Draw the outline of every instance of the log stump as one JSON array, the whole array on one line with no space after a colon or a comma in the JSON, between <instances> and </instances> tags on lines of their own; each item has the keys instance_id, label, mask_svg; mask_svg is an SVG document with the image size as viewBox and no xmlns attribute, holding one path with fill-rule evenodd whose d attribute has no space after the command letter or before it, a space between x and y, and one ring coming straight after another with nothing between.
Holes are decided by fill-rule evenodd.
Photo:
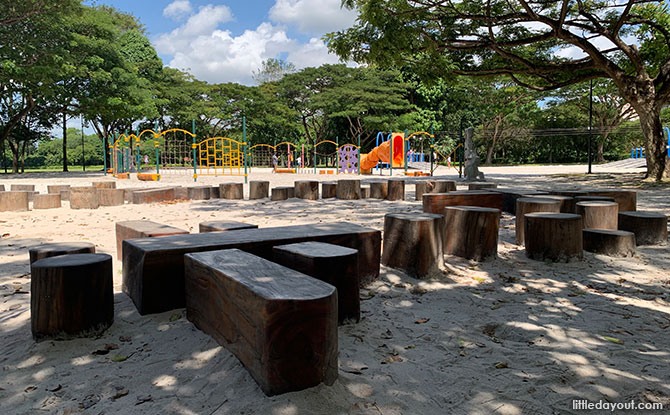
<instances>
[{"instance_id":1,"label":"log stump","mask_svg":"<svg viewBox=\"0 0 670 415\"><path fill-rule=\"evenodd\" d=\"M115 226L117 251L117 259L122 259L122 255L123 241L129 239L160 237L166 236L188 234L189 232L185 230L151 221L145 220L132 220L130 221L126 221L116 222Z\"/></svg>"},{"instance_id":2,"label":"log stump","mask_svg":"<svg viewBox=\"0 0 670 415\"><path fill-rule=\"evenodd\" d=\"M60 191L61 201L69 201L70 195L70 191L69 189L67 190L62 190Z\"/></svg>"},{"instance_id":3,"label":"log stump","mask_svg":"<svg viewBox=\"0 0 670 415\"><path fill-rule=\"evenodd\" d=\"M361 191L360 180L356 179L342 179L337 181L336 192L336 198L344 200L355 200L361 198Z\"/></svg>"},{"instance_id":4,"label":"log stump","mask_svg":"<svg viewBox=\"0 0 670 415\"><path fill-rule=\"evenodd\" d=\"M616 257L624 257L633 256L636 251L636 243L635 234L627 231L604 229L583 229L583 249L586 251Z\"/></svg>"},{"instance_id":5,"label":"log stump","mask_svg":"<svg viewBox=\"0 0 670 415\"><path fill-rule=\"evenodd\" d=\"M233 200L239 200L243 199L243 183L220 183L219 188L220 198L224 199Z\"/></svg>"},{"instance_id":6,"label":"log stump","mask_svg":"<svg viewBox=\"0 0 670 415\"><path fill-rule=\"evenodd\" d=\"M523 198L535 198L548 199L555 200L560 202L560 213L574 213L574 206L576 202L574 198L567 196L553 195L548 194L544 195L522 195Z\"/></svg>"},{"instance_id":7,"label":"log stump","mask_svg":"<svg viewBox=\"0 0 670 415\"><path fill-rule=\"evenodd\" d=\"M216 199L220 198L220 190L218 185L213 185L215 186L211 186L210 191L210 199Z\"/></svg>"},{"instance_id":8,"label":"log stump","mask_svg":"<svg viewBox=\"0 0 670 415\"><path fill-rule=\"evenodd\" d=\"M392 201L403 201L405 194L405 181L401 179L392 179L388 181L388 191L386 199Z\"/></svg>"},{"instance_id":9,"label":"log stump","mask_svg":"<svg viewBox=\"0 0 670 415\"><path fill-rule=\"evenodd\" d=\"M269 198L270 185L270 181L249 181L249 199L252 200L262 199Z\"/></svg>"},{"instance_id":10,"label":"log stump","mask_svg":"<svg viewBox=\"0 0 670 415\"><path fill-rule=\"evenodd\" d=\"M417 201L423 201L423 194L427 193L431 193L435 187L435 182L431 180L423 180L415 182L415 197Z\"/></svg>"},{"instance_id":11,"label":"log stump","mask_svg":"<svg viewBox=\"0 0 670 415\"><path fill-rule=\"evenodd\" d=\"M259 227L253 224L246 223L234 221L207 221L199 223L199 233L210 232L218 232L235 230L246 229L254 229Z\"/></svg>"},{"instance_id":12,"label":"log stump","mask_svg":"<svg viewBox=\"0 0 670 415\"><path fill-rule=\"evenodd\" d=\"M165 201L171 201L176 199L176 191L180 187L170 187L166 188L153 188L145 190L136 190L132 192L132 204L140 204L157 203Z\"/></svg>"},{"instance_id":13,"label":"log stump","mask_svg":"<svg viewBox=\"0 0 670 415\"><path fill-rule=\"evenodd\" d=\"M319 181L304 180L294 181L294 194L296 198L304 199L309 200L318 200L319 196Z\"/></svg>"},{"instance_id":14,"label":"log stump","mask_svg":"<svg viewBox=\"0 0 670 415\"><path fill-rule=\"evenodd\" d=\"M443 214L446 206L474 206L491 208L501 210L503 197L500 193L480 190L482 191L456 191L445 193L431 193L423 195L423 211L430 213Z\"/></svg>"},{"instance_id":15,"label":"log stump","mask_svg":"<svg viewBox=\"0 0 670 415\"><path fill-rule=\"evenodd\" d=\"M570 190L551 190L547 193L554 195L566 196L574 198L578 196L588 196L589 192L586 190L572 189L568 189Z\"/></svg>"},{"instance_id":16,"label":"log stump","mask_svg":"<svg viewBox=\"0 0 670 415\"><path fill-rule=\"evenodd\" d=\"M479 190L482 192L487 191L501 194L501 211L516 215L516 200L521 197L533 197L547 194L547 192L542 191L525 189L495 188L491 188L484 190Z\"/></svg>"},{"instance_id":17,"label":"log stump","mask_svg":"<svg viewBox=\"0 0 670 415\"><path fill-rule=\"evenodd\" d=\"M455 181L451 180L434 180L434 188L432 192L435 193L445 193L455 191L457 190L456 183Z\"/></svg>"},{"instance_id":18,"label":"log stump","mask_svg":"<svg viewBox=\"0 0 670 415\"><path fill-rule=\"evenodd\" d=\"M388 184L385 180L384 182L371 182L370 185L370 198L379 199L386 199L388 192Z\"/></svg>"},{"instance_id":19,"label":"log stump","mask_svg":"<svg viewBox=\"0 0 670 415\"><path fill-rule=\"evenodd\" d=\"M614 202L600 201L592 201L590 202L577 202L575 208L575 213L581 215L584 229L617 229L618 217L618 204Z\"/></svg>"},{"instance_id":20,"label":"log stump","mask_svg":"<svg viewBox=\"0 0 670 415\"><path fill-rule=\"evenodd\" d=\"M400 269L415 278L427 278L439 273L443 265L443 258L442 235L444 224L442 215L426 213L392 213L385 215L383 239L383 247L381 263L390 267Z\"/></svg>"},{"instance_id":21,"label":"log stump","mask_svg":"<svg viewBox=\"0 0 670 415\"><path fill-rule=\"evenodd\" d=\"M92 187L70 187L70 209L97 209L99 206L99 200L97 190L99 189Z\"/></svg>"},{"instance_id":22,"label":"log stump","mask_svg":"<svg viewBox=\"0 0 670 415\"><path fill-rule=\"evenodd\" d=\"M658 212L634 211L627 211L618 213L618 229L635 233L636 245L652 245L665 244L668 238L667 223L667 216Z\"/></svg>"},{"instance_id":23,"label":"log stump","mask_svg":"<svg viewBox=\"0 0 670 415\"><path fill-rule=\"evenodd\" d=\"M615 202L615 199L611 197L605 196L586 195L586 196L582 195L581 196L577 196L573 199L575 199L575 203L582 202L598 201Z\"/></svg>"},{"instance_id":24,"label":"log stump","mask_svg":"<svg viewBox=\"0 0 670 415\"><path fill-rule=\"evenodd\" d=\"M46 209L61 208L61 198L60 194L35 194L33 200L33 209Z\"/></svg>"},{"instance_id":25,"label":"log stump","mask_svg":"<svg viewBox=\"0 0 670 415\"><path fill-rule=\"evenodd\" d=\"M96 182L92 182L92 186L99 189L116 189L116 182L112 181L94 181Z\"/></svg>"},{"instance_id":26,"label":"log stump","mask_svg":"<svg viewBox=\"0 0 670 415\"><path fill-rule=\"evenodd\" d=\"M468 190L476 190L493 188L497 188L497 184L496 183L486 182L471 182L469 183L468 184Z\"/></svg>"},{"instance_id":27,"label":"log stump","mask_svg":"<svg viewBox=\"0 0 670 415\"><path fill-rule=\"evenodd\" d=\"M64 255L84 253L95 253L95 244L88 242L67 242L63 243L49 243L30 248L29 251L30 264L39 260L50 257Z\"/></svg>"},{"instance_id":28,"label":"log stump","mask_svg":"<svg viewBox=\"0 0 670 415\"><path fill-rule=\"evenodd\" d=\"M21 184L12 184L10 188L12 192L13 191L18 191L35 192L35 185Z\"/></svg>"},{"instance_id":29,"label":"log stump","mask_svg":"<svg viewBox=\"0 0 670 415\"><path fill-rule=\"evenodd\" d=\"M495 257L497 253L498 235L500 216L500 209L472 206L449 206L444 209L445 214L444 221L444 254L453 255L477 261L482 261L490 257Z\"/></svg>"},{"instance_id":30,"label":"log stump","mask_svg":"<svg viewBox=\"0 0 670 415\"><path fill-rule=\"evenodd\" d=\"M337 183L335 182L322 182L321 187L321 195L323 199L330 198L335 198L336 196Z\"/></svg>"},{"instance_id":31,"label":"log stump","mask_svg":"<svg viewBox=\"0 0 670 415\"><path fill-rule=\"evenodd\" d=\"M211 197L211 192L212 186L189 186L187 189L187 195L186 195L189 200L209 200Z\"/></svg>"},{"instance_id":32,"label":"log stump","mask_svg":"<svg viewBox=\"0 0 670 415\"><path fill-rule=\"evenodd\" d=\"M525 215L525 248L527 257L537 260L550 260L556 262L567 261L571 258L583 258L582 225L582 218L579 214L556 213L530 213Z\"/></svg>"},{"instance_id":33,"label":"log stump","mask_svg":"<svg viewBox=\"0 0 670 415\"><path fill-rule=\"evenodd\" d=\"M39 260L31 264L31 326L33 337L37 342L47 338L62 339L77 337L86 337L98 335L112 324L114 316L113 291L112 258L106 254L87 253L56 256Z\"/></svg>"},{"instance_id":34,"label":"log stump","mask_svg":"<svg viewBox=\"0 0 670 415\"><path fill-rule=\"evenodd\" d=\"M5 189L4 185L0 185L0 192L4 192L5 190Z\"/></svg>"},{"instance_id":35,"label":"log stump","mask_svg":"<svg viewBox=\"0 0 670 415\"><path fill-rule=\"evenodd\" d=\"M25 191L6 191L4 192L0 192L0 211L29 211L29 192Z\"/></svg>"},{"instance_id":36,"label":"log stump","mask_svg":"<svg viewBox=\"0 0 670 415\"><path fill-rule=\"evenodd\" d=\"M370 186L361 186L360 191L361 189L361 199L366 199L370 198L371 190L370 191Z\"/></svg>"},{"instance_id":37,"label":"log stump","mask_svg":"<svg viewBox=\"0 0 670 415\"><path fill-rule=\"evenodd\" d=\"M599 196L603 196L612 197L619 205L619 212L636 211L637 201L637 191L633 190L615 189L607 189L603 190L592 190L588 192L588 195Z\"/></svg>"},{"instance_id":38,"label":"log stump","mask_svg":"<svg viewBox=\"0 0 670 415\"><path fill-rule=\"evenodd\" d=\"M536 198L518 198L516 202L516 218L515 225L516 243L519 245L524 245L525 241L525 219L524 215L528 213L541 212L547 212L560 213L560 208L561 202L558 200L547 199L538 197Z\"/></svg>"},{"instance_id":39,"label":"log stump","mask_svg":"<svg viewBox=\"0 0 670 415\"><path fill-rule=\"evenodd\" d=\"M286 200L294 197L294 191L295 191L294 187L280 186L281 187L276 187L272 189L271 197L271 201L277 201Z\"/></svg>"},{"instance_id":40,"label":"log stump","mask_svg":"<svg viewBox=\"0 0 670 415\"><path fill-rule=\"evenodd\" d=\"M98 188L97 190L98 194L99 206L115 206L124 205L125 202L124 191L123 189L103 188Z\"/></svg>"},{"instance_id":41,"label":"log stump","mask_svg":"<svg viewBox=\"0 0 670 415\"><path fill-rule=\"evenodd\" d=\"M294 244L274 246L272 260L276 263L310 276L332 285L337 288L338 304L338 321L341 324L349 319L358 322L360 319L360 310L358 256L358 250L320 242L304 242Z\"/></svg>"},{"instance_id":42,"label":"log stump","mask_svg":"<svg viewBox=\"0 0 670 415\"><path fill-rule=\"evenodd\" d=\"M52 194L60 194L61 196L61 201L68 201L69 199L69 193L70 185L48 185L47 188L47 193Z\"/></svg>"}]
</instances>

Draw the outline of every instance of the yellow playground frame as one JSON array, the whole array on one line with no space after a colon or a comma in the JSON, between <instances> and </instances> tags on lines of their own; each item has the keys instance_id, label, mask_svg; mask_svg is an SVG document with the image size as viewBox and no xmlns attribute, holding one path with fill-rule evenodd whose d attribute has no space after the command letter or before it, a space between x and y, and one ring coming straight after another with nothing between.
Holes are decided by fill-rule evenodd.
<instances>
[{"instance_id":1,"label":"yellow playground frame","mask_svg":"<svg viewBox=\"0 0 670 415\"><path fill-rule=\"evenodd\" d=\"M212 137L193 145L197 150L198 160L197 165L198 175L244 175L241 171L245 164L246 143L226 137ZM226 173L226 169L229 169L229 173Z\"/></svg>"}]
</instances>

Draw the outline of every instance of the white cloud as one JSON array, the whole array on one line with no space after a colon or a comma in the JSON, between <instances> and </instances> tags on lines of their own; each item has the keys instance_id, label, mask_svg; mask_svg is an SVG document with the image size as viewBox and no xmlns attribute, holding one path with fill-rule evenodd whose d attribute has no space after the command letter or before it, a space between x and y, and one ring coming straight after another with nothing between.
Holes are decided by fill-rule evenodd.
<instances>
[{"instance_id":1,"label":"white cloud","mask_svg":"<svg viewBox=\"0 0 670 415\"><path fill-rule=\"evenodd\" d=\"M288 53L287 61L294 63L297 68L314 67L324 64L335 64L339 62L339 59L336 55L329 53L327 47L321 39L315 38L311 38L309 43L301 45Z\"/></svg>"},{"instance_id":2,"label":"white cloud","mask_svg":"<svg viewBox=\"0 0 670 415\"><path fill-rule=\"evenodd\" d=\"M220 6L209 5L201 7L197 14L190 16L188 20L181 26L173 30L172 32L159 35L154 41L155 46L158 52L173 55L178 52L190 47L189 43L200 35L210 36L217 28L221 24L232 20L232 12L227 6L219 5Z\"/></svg>"},{"instance_id":3,"label":"white cloud","mask_svg":"<svg viewBox=\"0 0 670 415\"><path fill-rule=\"evenodd\" d=\"M341 8L341 0L277 0L269 12L270 19L276 22L283 23L296 26L301 32L306 33L320 34L340 30L351 26L355 23L357 16L357 11Z\"/></svg>"},{"instance_id":4,"label":"white cloud","mask_svg":"<svg viewBox=\"0 0 670 415\"><path fill-rule=\"evenodd\" d=\"M170 18L174 20L179 20L188 15L192 13L192 8L191 4L189 0L175 0L167 6L165 8L163 11L163 16Z\"/></svg>"}]
</instances>

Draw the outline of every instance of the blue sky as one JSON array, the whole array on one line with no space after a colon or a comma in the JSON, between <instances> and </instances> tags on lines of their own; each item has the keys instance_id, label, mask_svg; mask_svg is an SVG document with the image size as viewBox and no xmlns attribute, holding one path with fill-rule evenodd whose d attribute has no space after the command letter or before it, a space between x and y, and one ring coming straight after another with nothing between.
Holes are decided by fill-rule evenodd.
<instances>
[{"instance_id":1,"label":"blue sky","mask_svg":"<svg viewBox=\"0 0 670 415\"><path fill-rule=\"evenodd\" d=\"M258 69L262 61L271 58L287 59L299 68L338 62L338 58L328 52L321 38L325 33L346 28L355 22L355 12L340 9L340 0L246 0L242 1L200 0L169 0L153 1L131 0L93 0L87 4L107 4L134 15L145 25L150 39L165 64L183 70L189 71L199 79L213 83L222 82L235 82L252 85L252 71Z\"/></svg>"}]
</instances>

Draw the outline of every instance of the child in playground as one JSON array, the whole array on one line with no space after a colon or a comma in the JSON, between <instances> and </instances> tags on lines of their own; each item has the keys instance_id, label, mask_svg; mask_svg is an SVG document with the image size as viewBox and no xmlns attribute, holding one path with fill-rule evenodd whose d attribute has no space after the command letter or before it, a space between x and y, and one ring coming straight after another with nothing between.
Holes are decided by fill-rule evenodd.
<instances>
[{"instance_id":1,"label":"child in playground","mask_svg":"<svg viewBox=\"0 0 670 415\"><path fill-rule=\"evenodd\" d=\"M273 169L273 173L275 173L277 169L278 163L278 158L276 153L273 153L272 159Z\"/></svg>"}]
</instances>

